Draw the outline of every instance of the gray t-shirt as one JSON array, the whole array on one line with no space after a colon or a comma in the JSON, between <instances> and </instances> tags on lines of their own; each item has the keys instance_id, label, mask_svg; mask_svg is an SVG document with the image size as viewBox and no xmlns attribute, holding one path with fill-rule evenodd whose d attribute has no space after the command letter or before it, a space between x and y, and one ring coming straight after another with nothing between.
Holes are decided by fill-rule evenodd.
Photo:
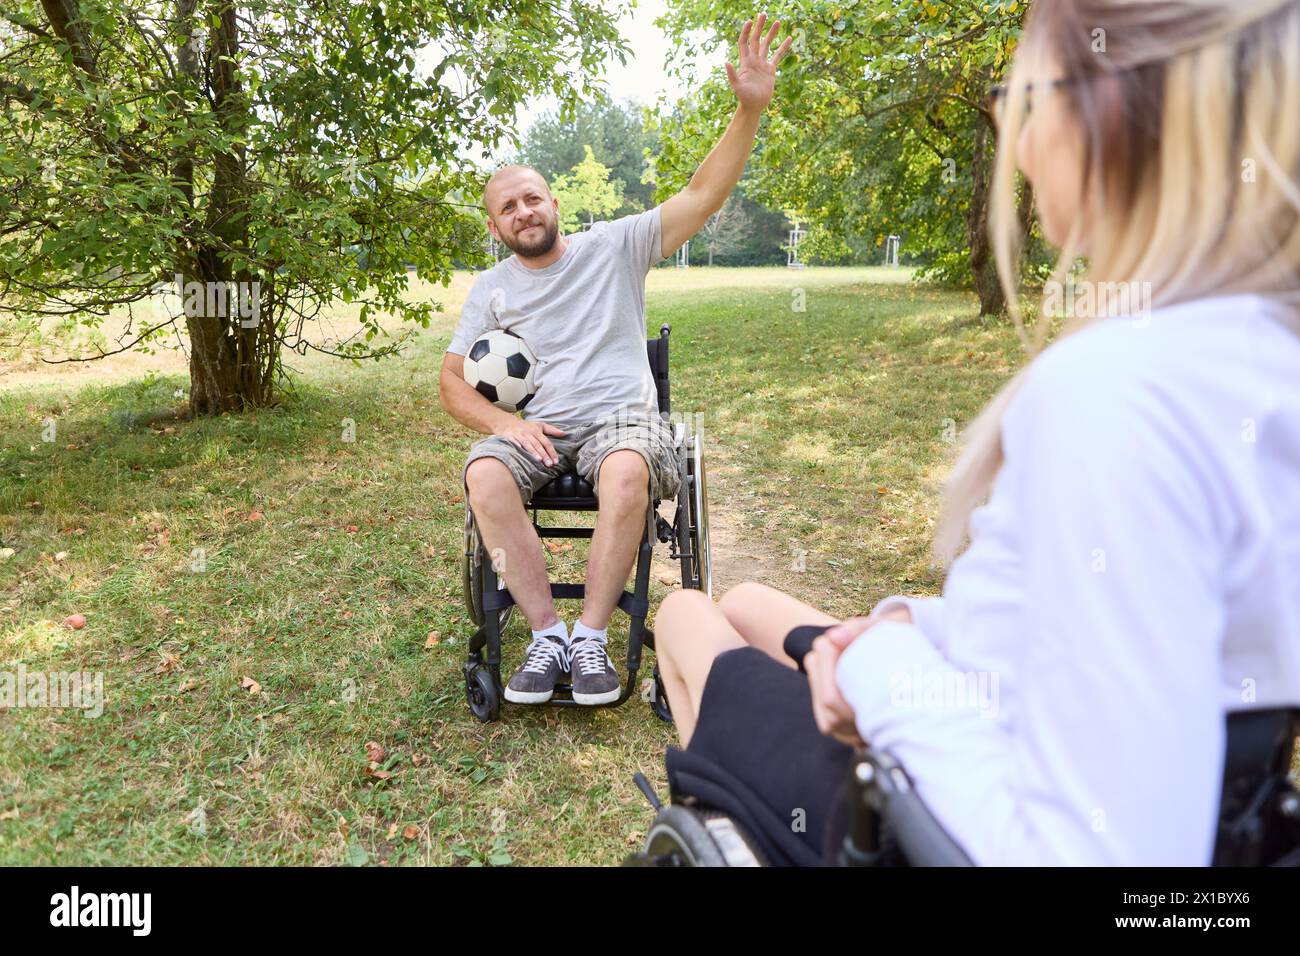
<instances>
[{"instance_id":1,"label":"gray t-shirt","mask_svg":"<svg viewBox=\"0 0 1300 956\"><path fill-rule=\"evenodd\" d=\"M559 260L541 269L526 268L513 255L480 274L467 294L448 352L464 355L478 336L497 327L521 336L539 361L535 374L536 394L523 411L524 417L564 426L598 421L619 413L657 418L657 397L646 348L645 278L652 266L662 259L660 206L642 213L593 224L589 230L566 236L568 246Z\"/></svg>"}]
</instances>

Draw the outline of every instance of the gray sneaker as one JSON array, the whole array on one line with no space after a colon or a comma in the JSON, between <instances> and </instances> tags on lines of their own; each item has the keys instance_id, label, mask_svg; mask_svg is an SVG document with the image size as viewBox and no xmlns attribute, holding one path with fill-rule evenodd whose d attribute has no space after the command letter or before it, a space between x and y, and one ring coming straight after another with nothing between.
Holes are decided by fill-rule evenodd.
<instances>
[{"instance_id":1,"label":"gray sneaker","mask_svg":"<svg viewBox=\"0 0 1300 956\"><path fill-rule=\"evenodd\" d=\"M504 691L505 700L515 703L533 704L546 702L551 699L556 683L568 671L568 658L564 642L558 637L544 635L534 638L527 651L525 661L510 679Z\"/></svg>"},{"instance_id":2,"label":"gray sneaker","mask_svg":"<svg viewBox=\"0 0 1300 956\"><path fill-rule=\"evenodd\" d=\"M572 673L572 697L575 702L587 705L603 704L617 700L621 692L620 679L607 653L605 640L598 638L583 638L573 640L569 647L569 663Z\"/></svg>"}]
</instances>

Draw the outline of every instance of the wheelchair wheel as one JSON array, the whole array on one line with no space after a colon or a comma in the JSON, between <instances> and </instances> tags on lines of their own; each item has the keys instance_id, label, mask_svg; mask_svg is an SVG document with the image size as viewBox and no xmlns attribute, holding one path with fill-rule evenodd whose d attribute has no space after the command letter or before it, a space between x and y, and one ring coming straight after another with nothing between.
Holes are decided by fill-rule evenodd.
<instances>
[{"instance_id":1,"label":"wheelchair wheel","mask_svg":"<svg viewBox=\"0 0 1300 956\"><path fill-rule=\"evenodd\" d=\"M628 865L663 867L709 867L762 866L760 858L731 820L721 814L701 813L684 806L675 805L662 808L647 834L643 851L628 861Z\"/></svg>"},{"instance_id":2,"label":"wheelchair wheel","mask_svg":"<svg viewBox=\"0 0 1300 956\"><path fill-rule=\"evenodd\" d=\"M712 583L707 501L707 488L701 436L691 433L686 439L685 474L679 494L678 513L678 550L681 556L682 582L684 588L702 590L712 597Z\"/></svg>"},{"instance_id":3,"label":"wheelchair wheel","mask_svg":"<svg viewBox=\"0 0 1300 956\"><path fill-rule=\"evenodd\" d=\"M479 564L486 557L483 545L471 512L467 506L465 521L465 543L462 561L463 592L467 609L471 620L476 627L480 627L484 624L483 605L480 590ZM500 630L504 632L515 606L510 605L498 612ZM506 587L505 582L498 576L497 580L498 590Z\"/></svg>"},{"instance_id":4,"label":"wheelchair wheel","mask_svg":"<svg viewBox=\"0 0 1300 956\"><path fill-rule=\"evenodd\" d=\"M673 718L665 688L657 664L653 673L653 686L649 702L652 712L661 720L666 723L673 723Z\"/></svg>"},{"instance_id":5,"label":"wheelchair wheel","mask_svg":"<svg viewBox=\"0 0 1300 956\"><path fill-rule=\"evenodd\" d=\"M499 719L500 714L502 694L490 669L485 665L477 663L467 663L465 667L466 693L468 704L474 716L482 723L490 723Z\"/></svg>"}]
</instances>

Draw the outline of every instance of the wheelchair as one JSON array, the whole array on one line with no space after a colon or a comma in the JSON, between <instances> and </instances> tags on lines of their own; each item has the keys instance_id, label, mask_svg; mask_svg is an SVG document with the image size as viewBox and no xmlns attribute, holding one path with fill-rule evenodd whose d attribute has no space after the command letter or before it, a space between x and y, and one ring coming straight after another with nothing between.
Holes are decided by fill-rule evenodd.
<instances>
[{"instance_id":1,"label":"wheelchair","mask_svg":"<svg viewBox=\"0 0 1300 956\"><path fill-rule=\"evenodd\" d=\"M789 823L779 822L786 832L749 830L735 818L744 811L716 787L700 786L708 794L673 793L671 806L663 807L643 775L633 777L657 813L640 851L627 859L624 865L663 867L729 866L764 866L778 858L782 864L863 867L965 867L974 865L964 849L948 834L921 799L905 769L890 753L864 749L856 754L834 810L825 849L820 859L801 861L782 858L790 845ZM1227 742L1218 827L1211 865L1218 867L1263 866L1300 867L1300 795L1291 774L1300 728L1300 708L1242 710L1227 715Z\"/></svg>"},{"instance_id":2,"label":"wheelchair","mask_svg":"<svg viewBox=\"0 0 1300 956\"><path fill-rule=\"evenodd\" d=\"M663 324L657 337L647 341L647 356L656 386L658 410L663 420L672 426L678 453L679 485L672 522L659 515L660 500L649 501L645 533L638 550L632 591L624 590L616 605L630 617L625 678L618 699L595 707L621 706L636 690L643 646L653 649L653 632L644 625L649 609L649 577L654 543L667 543L671 560L680 564L681 587L712 592L712 581L703 439L688 423L671 421L668 350L671 325ZM463 592L470 618L475 627L463 669L468 708L480 722L498 721L504 696L501 675L501 638L515 604L487 553L466 500L463 565ZM534 494L527 506L531 509L534 529L541 538L591 538L594 528L538 524L538 511L597 511L599 502L590 483L571 470L554 478ZM648 701L655 714L665 721L672 721L667 696L656 664ZM550 583L554 599L583 599L584 583ZM586 706L573 701L569 683L559 683L548 706Z\"/></svg>"}]
</instances>

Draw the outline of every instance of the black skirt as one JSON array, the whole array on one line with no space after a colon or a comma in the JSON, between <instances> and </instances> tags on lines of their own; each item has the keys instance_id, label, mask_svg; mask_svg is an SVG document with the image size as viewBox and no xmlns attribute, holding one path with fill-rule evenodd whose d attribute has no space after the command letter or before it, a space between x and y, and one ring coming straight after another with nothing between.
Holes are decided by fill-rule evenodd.
<instances>
[{"instance_id":1,"label":"black skirt","mask_svg":"<svg viewBox=\"0 0 1300 956\"><path fill-rule=\"evenodd\" d=\"M669 748L666 761L673 802L698 802L736 817L772 864L809 866L826 862L831 834L843 831L843 821L834 814L851 767L853 749L818 731L811 710L811 696L806 675L781 664L757 648L747 647L724 652L714 660L703 691L697 725L687 749ZM800 662L822 627L797 627L786 639L786 652Z\"/></svg>"}]
</instances>

